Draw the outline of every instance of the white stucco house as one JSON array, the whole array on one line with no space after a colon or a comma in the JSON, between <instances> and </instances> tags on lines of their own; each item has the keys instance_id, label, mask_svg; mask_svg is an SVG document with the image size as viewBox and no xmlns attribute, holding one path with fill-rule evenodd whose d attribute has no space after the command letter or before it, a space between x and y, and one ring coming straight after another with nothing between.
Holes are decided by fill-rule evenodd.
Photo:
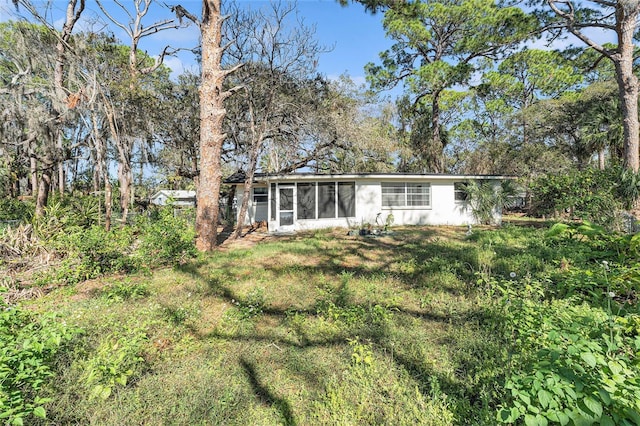
<instances>
[{"instance_id":1,"label":"white stucco house","mask_svg":"<svg viewBox=\"0 0 640 426\"><path fill-rule=\"evenodd\" d=\"M491 181L498 185L509 176L427 174L326 174L297 173L279 175L259 174L255 176L247 215L242 221L246 225L263 221L268 223L269 232L286 232L337 227L360 227L366 224L378 225L386 223L388 216L392 215L394 225L464 225L476 223L463 189L464 183L473 180ZM243 180L237 174L224 181L237 187L238 206L242 202ZM495 210L494 222L500 223L502 211L498 205Z\"/></svg>"}]
</instances>

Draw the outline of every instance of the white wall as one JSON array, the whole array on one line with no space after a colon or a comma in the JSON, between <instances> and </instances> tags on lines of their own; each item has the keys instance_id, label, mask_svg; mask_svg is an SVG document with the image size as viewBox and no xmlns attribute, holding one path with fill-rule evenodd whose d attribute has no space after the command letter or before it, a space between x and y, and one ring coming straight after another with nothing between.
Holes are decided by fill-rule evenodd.
<instances>
[{"instance_id":1,"label":"white wall","mask_svg":"<svg viewBox=\"0 0 640 426\"><path fill-rule=\"evenodd\" d=\"M245 217L244 224L246 226L256 223L256 204L253 199L253 190L250 194L248 206L247 211L247 216ZM244 186L239 184L236 188L237 209L237 213L239 216L243 198L244 192L243 190ZM256 185L253 187L267 187L264 185ZM264 217L267 218L267 214L268 213L264 212ZM237 221L239 220L239 217L236 217ZM264 207L268 209L268 206L264 206Z\"/></svg>"},{"instance_id":2,"label":"white wall","mask_svg":"<svg viewBox=\"0 0 640 426\"><path fill-rule=\"evenodd\" d=\"M342 218L307 220L294 220L294 230L308 230L337 227L352 228L359 227L367 223L374 225L379 224L384 225L389 214L393 214L394 220L392 225L459 225L476 224L470 209L466 203L454 200L454 183L463 180L436 180L430 182L431 202L431 207L397 208L382 207L382 198L381 181L374 181L356 180L356 206L354 218ZM255 222L255 207L252 196L249 201L248 215L244 222L245 226ZM276 231L277 222L269 221L269 231ZM237 191L238 207L242 202L242 191ZM500 224L501 212L499 208L496 212L496 222ZM378 222L375 221L379 214Z\"/></svg>"},{"instance_id":3,"label":"white wall","mask_svg":"<svg viewBox=\"0 0 640 426\"><path fill-rule=\"evenodd\" d=\"M449 181L434 181L430 182L431 200L431 208L420 207L400 208L382 207L382 197L381 182L369 182L358 184L356 212L361 220L375 225L377 213L381 213L381 219L383 224L389 214L393 214L394 220L393 225L463 225L476 223L466 203L456 202L454 198L454 180Z\"/></svg>"}]
</instances>

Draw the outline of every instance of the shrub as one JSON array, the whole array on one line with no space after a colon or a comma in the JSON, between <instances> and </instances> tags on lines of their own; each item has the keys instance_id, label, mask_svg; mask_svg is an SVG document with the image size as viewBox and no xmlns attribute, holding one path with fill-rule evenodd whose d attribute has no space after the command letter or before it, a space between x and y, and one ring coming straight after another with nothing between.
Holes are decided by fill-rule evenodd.
<instances>
[{"instance_id":1,"label":"shrub","mask_svg":"<svg viewBox=\"0 0 640 426\"><path fill-rule=\"evenodd\" d=\"M147 339L146 333L141 330L131 330L116 333L109 335L101 342L95 354L86 361L84 383L89 389L91 399L96 398L104 400L109 398L114 388L127 385L131 378L137 377L145 367L145 361L142 355Z\"/></svg>"},{"instance_id":2,"label":"shrub","mask_svg":"<svg viewBox=\"0 0 640 426\"><path fill-rule=\"evenodd\" d=\"M43 406L52 399L44 396L47 384L54 374L52 367L55 358L81 330L67 326L64 322L52 315L39 316L16 307L10 307L0 300L0 420L6 424L19 425L33 417L46 418L46 412Z\"/></svg>"},{"instance_id":3,"label":"shrub","mask_svg":"<svg viewBox=\"0 0 640 426\"><path fill-rule=\"evenodd\" d=\"M547 215L557 216L563 214L568 214L576 218L588 220L601 225L612 225L616 223L618 211L632 207L640 195L640 176L620 166L615 166L604 170L589 168L582 170L575 170L563 175L546 175L535 180L531 185L531 190L533 194L533 202L531 213L536 216Z\"/></svg>"},{"instance_id":4,"label":"shrub","mask_svg":"<svg viewBox=\"0 0 640 426\"><path fill-rule=\"evenodd\" d=\"M29 221L33 216L34 210L34 206L32 203L28 203L12 198L0 198L0 220L14 220Z\"/></svg>"},{"instance_id":5,"label":"shrub","mask_svg":"<svg viewBox=\"0 0 640 426\"><path fill-rule=\"evenodd\" d=\"M182 263L196 255L195 240L195 229L184 217L174 217L173 208L169 206L158 210L149 217L142 218L138 223L141 242L139 249L139 254L145 265L164 265Z\"/></svg>"}]
</instances>

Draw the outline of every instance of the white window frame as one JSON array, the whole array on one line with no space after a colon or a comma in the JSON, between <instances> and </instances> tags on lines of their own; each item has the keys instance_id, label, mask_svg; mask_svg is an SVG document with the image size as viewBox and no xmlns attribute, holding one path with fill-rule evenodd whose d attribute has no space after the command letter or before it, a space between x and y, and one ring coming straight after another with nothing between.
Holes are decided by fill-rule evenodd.
<instances>
[{"instance_id":1,"label":"white window frame","mask_svg":"<svg viewBox=\"0 0 640 426\"><path fill-rule=\"evenodd\" d=\"M431 208L431 182L381 182L382 208L386 209L399 208L408 209L423 208ZM410 197L413 195L426 195L426 204L414 204ZM394 199L398 198L399 203L389 203L388 196L385 201L385 195L390 196L392 194ZM392 188L401 189L401 191L389 192L385 192L385 188ZM416 188L417 184L423 186L422 191L411 191L411 189Z\"/></svg>"}]
</instances>

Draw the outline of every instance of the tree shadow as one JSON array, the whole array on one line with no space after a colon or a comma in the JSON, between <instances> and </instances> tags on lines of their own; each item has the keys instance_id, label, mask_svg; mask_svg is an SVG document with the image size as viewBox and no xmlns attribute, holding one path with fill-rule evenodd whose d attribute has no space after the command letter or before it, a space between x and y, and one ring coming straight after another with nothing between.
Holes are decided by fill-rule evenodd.
<instances>
[{"instance_id":1,"label":"tree shadow","mask_svg":"<svg viewBox=\"0 0 640 426\"><path fill-rule=\"evenodd\" d=\"M242 356L240 359L240 364L255 394L262 404L271 406L278 410L283 420L285 425L294 426L297 424L290 405L287 400L278 397L262 384L253 364L248 361Z\"/></svg>"}]
</instances>

